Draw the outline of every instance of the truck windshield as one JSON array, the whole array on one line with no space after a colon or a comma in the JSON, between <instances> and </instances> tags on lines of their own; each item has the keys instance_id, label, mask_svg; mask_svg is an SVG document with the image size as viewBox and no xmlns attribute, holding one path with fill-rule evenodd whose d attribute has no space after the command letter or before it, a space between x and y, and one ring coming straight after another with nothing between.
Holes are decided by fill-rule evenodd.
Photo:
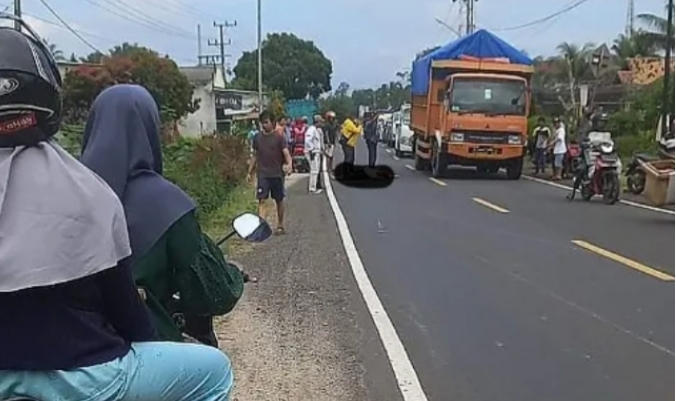
<instances>
[{"instance_id":1,"label":"truck windshield","mask_svg":"<svg viewBox=\"0 0 676 401\"><path fill-rule=\"evenodd\" d=\"M501 79L478 78L457 78L453 80L451 96L449 106L452 112L482 113L504 115L526 115L526 87L525 82L521 81Z\"/></svg>"}]
</instances>

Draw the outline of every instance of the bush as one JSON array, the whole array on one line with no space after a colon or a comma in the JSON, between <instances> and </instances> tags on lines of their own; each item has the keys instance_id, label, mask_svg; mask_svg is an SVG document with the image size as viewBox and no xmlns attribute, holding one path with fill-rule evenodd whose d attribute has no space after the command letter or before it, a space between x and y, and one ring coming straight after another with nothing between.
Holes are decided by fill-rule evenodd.
<instances>
[{"instance_id":1,"label":"bush","mask_svg":"<svg viewBox=\"0 0 676 401\"><path fill-rule=\"evenodd\" d=\"M203 137L198 139L181 138L164 146L164 175L188 193L198 205L198 216L202 220L222 206L232 190L242 183L246 175L247 168L248 154L245 138L237 136L229 136L220 135Z\"/></svg>"},{"instance_id":2,"label":"bush","mask_svg":"<svg viewBox=\"0 0 676 401\"><path fill-rule=\"evenodd\" d=\"M624 159L629 158L635 153L653 153L656 149L656 144L654 139L655 133L654 131L643 131L633 135L629 135L617 136L613 135L613 139L617 148L620 157Z\"/></svg>"},{"instance_id":3,"label":"bush","mask_svg":"<svg viewBox=\"0 0 676 401\"><path fill-rule=\"evenodd\" d=\"M248 148L246 144L246 138L239 136L207 136L196 139L180 138L172 142L163 144L164 176L182 188L198 204L198 215L202 221L222 205L228 198L232 190L242 183L246 175L248 156ZM56 137L61 146L75 156L79 157L83 126L74 126L64 125Z\"/></svg>"}]
</instances>

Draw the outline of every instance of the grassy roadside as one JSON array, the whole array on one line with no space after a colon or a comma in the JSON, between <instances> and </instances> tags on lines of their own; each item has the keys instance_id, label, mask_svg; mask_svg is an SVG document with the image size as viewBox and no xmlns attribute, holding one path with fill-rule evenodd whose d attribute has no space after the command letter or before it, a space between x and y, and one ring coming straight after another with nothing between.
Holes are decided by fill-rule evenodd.
<instances>
[{"instance_id":1,"label":"grassy roadside","mask_svg":"<svg viewBox=\"0 0 676 401\"><path fill-rule=\"evenodd\" d=\"M256 213L256 203L253 186L249 183L243 182L232 190L226 198L222 205L203 219L203 229L212 239L217 240L230 232L232 221L235 217L243 213L248 212ZM222 245L224 252L237 253L245 251L248 244L235 236Z\"/></svg>"}]
</instances>

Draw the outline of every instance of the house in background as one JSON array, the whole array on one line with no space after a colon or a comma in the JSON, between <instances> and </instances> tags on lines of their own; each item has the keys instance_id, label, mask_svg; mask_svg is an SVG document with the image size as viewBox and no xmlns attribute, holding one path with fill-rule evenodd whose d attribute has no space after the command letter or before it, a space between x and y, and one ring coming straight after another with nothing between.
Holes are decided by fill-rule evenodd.
<instances>
[{"instance_id":1,"label":"house in background","mask_svg":"<svg viewBox=\"0 0 676 401\"><path fill-rule=\"evenodd\" d=\"M216 133L225 133L230 132L233 123L237 121L257 119L259 113L258 96L257 92L226 89L226 79L220 66L194 66L192 67L179 67L180 70L194 86L193 100L199 99L199 109L194 113L188 115L177 123L178 132L181 136L194 137Z\"/></svg>"},{"instance_id":2,"label":"house in background","mask_svg":"<svg viewBox=\"0 0 676 401\"><path fill-rule=\"evenodd\" d=\"M179 68L193 86L192 101L199 99L199 109L185 117L176 123L175 128L181 136L194 137L216 133L223 133L230 132L233 122L244 120L252 120L258 118L260 108L258 104L258 92L227 89L225 76L220 66L189 66ZM85 63L64 61L58 61L58 68L64 78L71 69L83 66L100 67L100 64ZM263 98L264 104L267 98Z\"/></svg>"}]
</instances>

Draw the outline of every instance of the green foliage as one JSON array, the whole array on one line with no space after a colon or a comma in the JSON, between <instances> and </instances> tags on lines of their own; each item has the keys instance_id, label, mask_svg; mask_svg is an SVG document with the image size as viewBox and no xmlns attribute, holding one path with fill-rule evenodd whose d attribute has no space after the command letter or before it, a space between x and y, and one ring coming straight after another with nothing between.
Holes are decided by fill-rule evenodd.
<instances>
[{"instance_id":1,"label":"green foliage","mask_svg":"<svg viewBox=\"0 0 676 401\"><path fill-rule=\"evenodd\" d=\"M332 63L312 41L307 41L289 33L275 33L270 35L262 42L263 64L263 82L266 90L272 90L281 91L286 99L302 99L309 96L316 100L322 94L331 90ZM243 52L234 69L235 78L233 84L236 88L248 90L255 90L257 85L257 50Z\"/></svg>"},{"instance_id":2,"label":"green foliage","mask_svg":"<svg viewBox=\"0 0 676 401\"><path fill-rule=\"evenodd\" d=\"M245 137L241 136L218 135L203 137L196 139L180 138L174 141L163 145L164 176L176 184L192 197L198 205L198 215L201 221L206 221L214 211L220 208L229 197L234 188L242 184L246 175L248 154ZM61 146L75 156L79 156L81 152L81 143L84 126L64 125L55 138Z\"/></svg>"},{"instance_id":3,"label":"green foliage","mask_svg":"<svg viewBox=\"0 0 676 401\"><path fill-rule=\"evenodd\" d=\"M622 159L630 158L635 153L653 153L656 149L656 144L654 139L655 135L655 131L645 131L639 132L633 135L627 135L618 137L612 136L619 154Z\"/></svg>"},{"instance_id":4,"label":"green foliage","mask_svg":"<svg viewBox=\"0 0 676 401\"><path fill-rule=\"evenodd\" d=\"M165 145L163 150L165 171L164 175L188 193L198 203L198 215L203 221L220 207L229 196L232 190L242 183L246 175L248 154L245 138L239 136L219 135L193 139L181 138L171 143Z\"/></svg>"}]
</instances>

